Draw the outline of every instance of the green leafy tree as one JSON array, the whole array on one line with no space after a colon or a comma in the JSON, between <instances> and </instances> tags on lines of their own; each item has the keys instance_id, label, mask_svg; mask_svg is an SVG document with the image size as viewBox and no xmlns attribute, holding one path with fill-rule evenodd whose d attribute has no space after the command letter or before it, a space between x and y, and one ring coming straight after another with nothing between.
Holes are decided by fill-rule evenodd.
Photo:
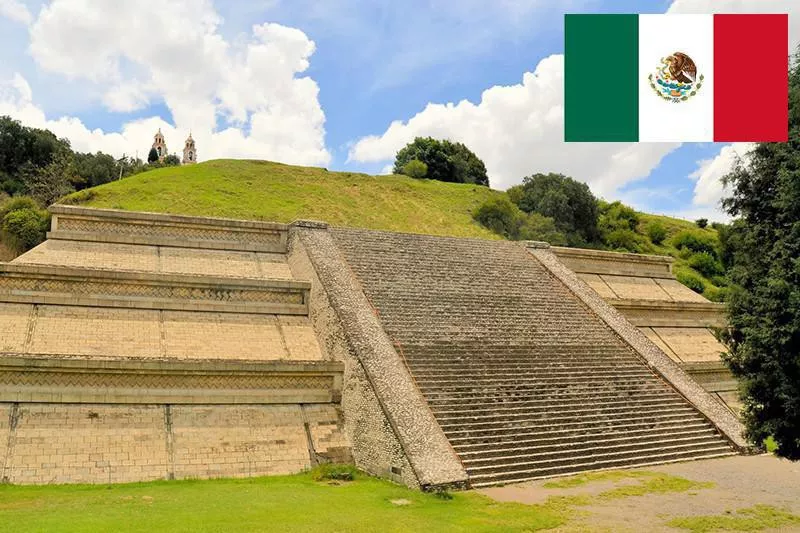
<instances>
[{"instance_id":1,"label":"green leafy tree","mask_svg":"<svg viewBox=\"0 0 800 533\"><path fill-rule=\"evenodd\" d=\"M396 153L394 174L403 174L403 167L413 160L419 160L427 166L427 178L446 182L469 183L488 186L489 182L484 163L470 150L461 143L454 143L448 140L439 140L429 137L418 137Z\"/></svg>"},{"instance_id":2,"label":"green leafy tree","mask_svg":"<svg viewBox=\"0 0 800 533\"><path fill-rule=\"evenodd\" d=\"M163 162L164 166L180 166L181 164L181 160L178 156L174 154L170 154L165 157Z\"/></svg>"},{"instance_id":3,"label":"green leafy tree","mask_svg":"<svg viewBox=\"0 0 800 533\"><path fill-rule=\"evenodd\" d=\"M155 148L151 148L151 149L148 154L147 162L152 164L159 161L159 156L157 151Z\"/></svg>"},{"instance_id":4,"label":"green leafy tree","mask_svg":"<svg viewBox=\"0 0 800 533\"><path fill-rule=\"evenodd\" d=\"M71 154L58 154L53 161L44 167L37 169L26 178L26 192L43 205L49 205L58 199L75 190L72 184L74 177L74 170L71 159Z\"/></svg>"},{"instance_id":5,"label":"green leafy tree","mask_svg":"<svg viewBox=\"0 0 800 533\"><path fill-rule=\"evenodd\" d=\"M508 192L509 198L525 213L536 213L553 219L559 231L566 235L571 245L577 245L597 242L599 237L598 222L598 202L586 184L560 174L536 174L524 178L522 184L511 188Z\"/></svg>"},{"instance_id":6,"label":"green leafy tree","mask_svg":"<svg viewBox=\"0 0 800 533\"><path fill-rule=\"evenodd\" d=\"M730 285L727 300L729 330L726 339L729 349L726 360L742 385L744 408L743 416L749 439L758 445L771 436L777 445L776 454L794 460L800 459L800 49L789 75L789 141L785 143L760 143L751 151L746 161L739 163L724 179L732 194L722 202L728 213L739 220L731 226L727 244L733 247Z\"/></svg>"},{"instance_id":7,"label":"green leafy tree","mask_svg":"<svg viewBox=\"0 0 800 533\"><path fill-rule=\"evenodd\" d=\"M416 159L413 159L404 165L401 170L401 174L417 179L421 179L426 177L428 172L428 168L426 164Z\"/></svg>"},{"instance_id":8,"label":"green leafy tree","mask_svg":"<svg viewBox=\"0 0 800 533\"><path fill-rule=\"evenodd\" d=\"M704 218L700 218L695 221L695 223L699 228L704 229L708 226L708 219Z\"/></svg>"},{"instance_id":9,"label":"green leafy tree","mask_svg":"<svg viewBox=\"0 0 800 533\"><path fill-rule=\"evenodd\" d=\"M474 219L495 233L511 240L532 240L545 241L554 245L562 245L567 244L566 236L558 230L553 219L534 213L528 214L520 210L506 195L491 198L482 204L474 213Z\"/></svg>"}]
</instances>

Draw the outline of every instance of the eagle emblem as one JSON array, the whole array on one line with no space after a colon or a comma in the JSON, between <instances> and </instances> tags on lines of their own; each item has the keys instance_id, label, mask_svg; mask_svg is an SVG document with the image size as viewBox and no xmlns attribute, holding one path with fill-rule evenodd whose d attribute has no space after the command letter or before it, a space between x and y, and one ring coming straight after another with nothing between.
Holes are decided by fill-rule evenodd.
<instances>
[{"instance_id":1,"label":"eagle emblem","mask_svg":"<svg viewBox=\"0 0 800 533\"><path fill-rule=\"evenodd\" d=\"M704 75L698 73L697 66L690 56L682 52L676 52L666 57L662 58L655 72L650 74L648 78L651 87L658 96L667 101L677 103L685 101L696 95L703 85Z\"/></svg>"}]
</instances>

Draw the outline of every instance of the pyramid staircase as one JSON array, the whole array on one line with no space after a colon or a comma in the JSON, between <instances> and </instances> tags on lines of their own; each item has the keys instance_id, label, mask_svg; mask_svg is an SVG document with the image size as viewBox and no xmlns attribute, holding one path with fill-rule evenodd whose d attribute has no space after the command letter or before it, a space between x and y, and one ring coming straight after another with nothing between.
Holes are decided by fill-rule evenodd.
<instances>
[{"instance_id":1,"label":"pyramid staircase","mask_svg":"<svg viewBox=\"0 0 800 533\"><path fill-rule=\"evenodd\" d=\"M715 427L571 292L522 247L512 243L436 237L335 228L334 237L437 420L465 468L474 487L513 482L592 470L734 455L734 449Z\"/></svg>"}]
</instances>

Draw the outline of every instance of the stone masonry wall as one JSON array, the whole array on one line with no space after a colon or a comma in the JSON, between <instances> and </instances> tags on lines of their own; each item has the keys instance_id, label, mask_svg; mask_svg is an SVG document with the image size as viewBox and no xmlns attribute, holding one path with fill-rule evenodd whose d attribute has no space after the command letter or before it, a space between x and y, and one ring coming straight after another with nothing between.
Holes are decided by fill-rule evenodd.
<instances>
[{"instance_id":1,"label":"stone masonry wall","mask_svg":"<svg viewBox=\"0 0 800 533\"><path fill-rule=\"evenodd\" d=\"M311 263L303 244L295 235L290 235L289 264L295 277L312 281L310 318L320 337L324 359L341 361L345 363L344 382L341 405L344 416L344 430L352 446L353 459L358 467L377 476L384 477L414 488L419 487L419 483L399 441L385 415L360 362L346 339L343 326L330 303L328 296Z\"/></svg>"},{"instance_id":2,"label":"stone masonry wall","mask_svg":"<svg viewBox=\"0 0 800 533\"><path fill-rule=\"evenodd\" d=\"M174 359L321 360L322 357L313 328L307 317L225 313L146 310L6 303L0 303L0 350L19 354L82 355L101 357L163 358Z\"/></svg>"},{"instance_id":3,"label":"stone masonry wall","mask_svg":"<svg viewBox=\"0 0 800 533\"><path fill-rule=\"evenodd\" d=\"M320 458L347 459L347 445L339 426L339 415L333 406L267 405L247 406L83 405L57 404L0 404L0 480L17 484L76 483L112 483L168 479L235 477L295 473L310 467ZM15 429L9 430L9 422L15 418Z\"/></svg>"}]
</instances>

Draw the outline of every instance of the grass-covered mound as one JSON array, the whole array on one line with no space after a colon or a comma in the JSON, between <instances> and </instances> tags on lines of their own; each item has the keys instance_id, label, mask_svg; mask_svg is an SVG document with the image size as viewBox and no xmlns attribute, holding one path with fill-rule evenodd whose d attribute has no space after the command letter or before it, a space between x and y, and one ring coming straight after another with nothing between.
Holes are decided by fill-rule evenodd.
<instances>
[{"instance_id":1,"label":"grass-covered mound","mask_svg":"<svg viewBox=\"0 0 800 533\"><path fill-rule=\"evenodd\" d=\"M318 219L334 225L450 236L498 238L472 219L472 214L476 207L492 196L500 193L481 186L414 179L403 176L375 176L345 172L332 172L321 168L293 166L264 161L242 160L216 160L193 165L157 169L70 195L61 202L106 208L285 222L297 219Z\"/></svg>"}]
</instances>

